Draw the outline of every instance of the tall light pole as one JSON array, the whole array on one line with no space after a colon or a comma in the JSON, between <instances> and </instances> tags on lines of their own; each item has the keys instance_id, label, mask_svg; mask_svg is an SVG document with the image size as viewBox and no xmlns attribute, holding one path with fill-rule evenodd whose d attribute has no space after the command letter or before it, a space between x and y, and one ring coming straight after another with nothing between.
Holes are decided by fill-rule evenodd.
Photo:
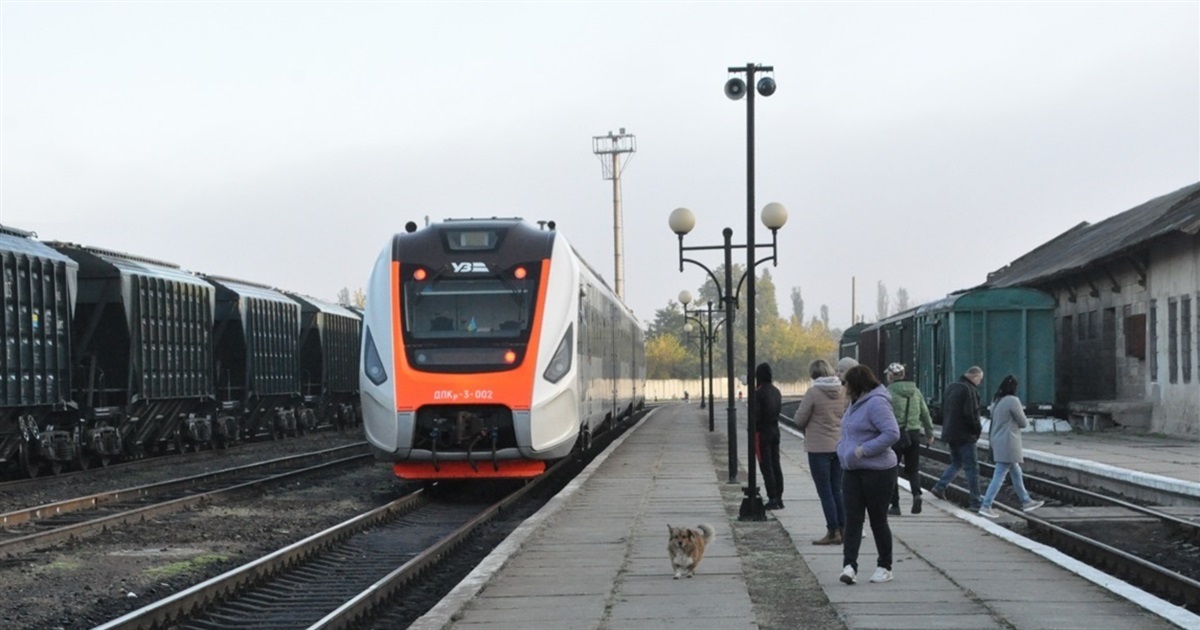
<instances>
[{"instance_id":1,"label":"tall light pole","mask_svg":"<svg viewBox=\"0 0 1200 630\"><path fill-rule=\"evenodd\" d=\"M747 272L749 276L747 287L747 395L749 447L748 485L739 518L745 520L765 520L765 510L757 490L754 451L755 424L757 411L755 399L755 273L755 216L754 115L754 97L756 91L764 97L773 95L777 87L772 76L764 76L756 84L754 75L758 72L772 73L773 67L749 63L742 67L728 67L728 73L746 76L745 80L735 76L726 82L725 93L731 100L739 100L745 96L747 104L747 203L746 209L747 239Z\"/></svg>"},{"instance_id":2,"label":"tall light pole","mask_svg":"<svg viewBox=\"0 0 1200 630\"><path fill-rule=\"evenodd\" d=\"M632 134L627 134L625 128L620 128L619 133L615 134L610 131L607 136L593 136L593 153L600 157L605 179L613 180L614 270L614 288L619 299L624 300L624 286L623 239L620 175L629 158L636 150L636 137ZM623 163L621 155L625 156Z\"/></svg>"},{"instance_id":3,"label":"tall light pole","mask_svg":"<svg viewBox=\"0 0 1200 630\"><path fill-rule=\"evenodd\" d=\"M684 262L694 264L707 272L718 293L718 300L725 305L726 351L728 394L727 425L729 448L729 482L736 482L737 470L737 438L734 375L734 356L733 333L734 311L737 302L732 275L732 250L736 248L748 248L750 245L733 245L732 240L733 230L727 227L723 229L724 244L719 246L684 246L683 239L695 226L695 216L690 209L682 207L674 209L668 218L669 226L679 239L679 270L683 270ZM754 266L761 262L776 260L777 231L787 222L787 211L781 203L770 203L762 211L762 222L772 231L772 243L755 247L771 247L772 255L752 264L746 272L752 278ZM713 271L698 261L683 256L685 251L722 249L724 253L724 283L720 282ZM765 520L765 510L754 483L754 450L753 415L749 422L749 465L751 484L746 491L748 496L758 497L749 504L758 506L759 520ZM743 511L748 506L744 502Z\"/></svg>"},{"instance_id":4,"label":"tall light pole","mask_svg":"<svg viewBox=\"0 0 1200 630\"><path fill-rule=\"evenodd\" d=\"M691 293L685 290L680 293L678 297L683 307L685 318L694 320L700 325L702 333L708 344L707 366L708 374L708 390L709 432L715 430L714 406L713 399L714 394L713 387L713 347L717 331L726 321L721 319L714 327L713 318L713 302L708 300L706 309L687 309L688 305L692 300ZM698 315L706 315L707 323L700 319ZM690 317L689 313L697 314L697 317ZM702 399L701 408L706 406Z\"/></svg>"}]
</instances>

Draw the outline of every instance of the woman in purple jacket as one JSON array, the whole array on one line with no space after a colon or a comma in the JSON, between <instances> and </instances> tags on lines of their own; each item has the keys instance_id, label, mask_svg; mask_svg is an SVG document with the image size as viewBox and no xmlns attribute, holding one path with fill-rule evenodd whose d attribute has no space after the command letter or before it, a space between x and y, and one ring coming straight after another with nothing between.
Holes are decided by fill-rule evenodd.
<instances>
[{"instance_id":1,"label":"woman in purple jacket","mask_svg":"<svg viewBox=\"0 0 1200 630\"><path fill-rule=\"evenodd\" d=\"M890 394L866 365L852 367L845 375L846 390L851 402L842 420L837 452L844 474L842 488L847 521L843 540L843 570L839 579L846 584L856 584L858 551L861 545L864 513L869 519L878 554L877 567L869 581L876 583L892 581L892 538L887 518L887 510L897 475L897 458L891 446L899 440L899 427L892 408Z\"/></svg>"}]
</instances>

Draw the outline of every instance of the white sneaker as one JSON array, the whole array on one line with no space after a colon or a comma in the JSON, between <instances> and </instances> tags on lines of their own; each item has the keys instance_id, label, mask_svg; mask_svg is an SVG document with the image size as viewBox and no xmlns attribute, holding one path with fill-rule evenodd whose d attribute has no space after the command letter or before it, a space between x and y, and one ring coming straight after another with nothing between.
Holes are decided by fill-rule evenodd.
<instances>
[{"instance_id":1,"label":"white sneaker","mask_svg":"<svg viewBox=\"0 0 1200 630\"><path fill-rule=\"evenodd\" d=\"M893 575L892 571L882 567L877 567L874 573L870 579L870 582L875 583L881 583L891 581L893 580Z\"/></svg>"},{"instance_id":2,"label":"white sneaker","mask_svg":"<svg viewBox=\"0 0 1200 630\"><path fill-rule=\"evenodd\" d=\"M845 566L840 576L840 581L848 585L856 584L856 570L850 565L845 565Z\"/></svg>"},{"instance_id":3,"label":"white sneaker","mask_svg":"<svg viewBox=\"0 0 1200 630\"><path fill-rule=\"evenodd\" d=\"M990 507L981 507L978 511L979 514L986 517L992 519L996 519L1001 515Z\"/></svg>"},{"instance_id":4,"label":"white sneaker","mask_svg":"<svg viewBox=\"0 0 1200 630\"><path fill-rule=\"evenodd\" d=\"M1035 510L1043 506L1045 502L1041 500L1032 500L1028 502L1023 504L1022 507L1023 512L1030 512Z\"/></svg>"}]
</instances>

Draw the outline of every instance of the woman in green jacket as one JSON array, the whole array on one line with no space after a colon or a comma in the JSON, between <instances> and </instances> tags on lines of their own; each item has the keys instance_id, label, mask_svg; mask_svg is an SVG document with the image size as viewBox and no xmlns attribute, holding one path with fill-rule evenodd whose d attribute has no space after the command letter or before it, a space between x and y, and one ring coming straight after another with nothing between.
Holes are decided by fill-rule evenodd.
<instances>
[{"instance_id":1,"label":"woman in green jacket","mask_svg":"<svg viewBox=\"0 0 1200 630\"><path fill-rule=\"evenodd\" d=\"M900 472L909 482L913 499L911 513L920 514L922 510L921 489L919 467L920 447L921 443L932 444L934 439L933 423L926 400L914 382L905 378L905 365L898 363L891 363L886 370L893 410L901 430L901 439L893 447L898 457ZM898 482L893 490L889 515L900 515Z\"/></svg>"}]
</instances>

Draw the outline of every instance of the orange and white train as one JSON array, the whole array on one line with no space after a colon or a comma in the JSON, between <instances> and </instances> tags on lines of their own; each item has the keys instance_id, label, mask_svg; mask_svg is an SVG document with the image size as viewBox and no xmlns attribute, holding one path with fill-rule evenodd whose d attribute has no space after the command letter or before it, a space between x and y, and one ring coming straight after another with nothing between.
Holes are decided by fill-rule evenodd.
<instances>
[{"instance_id":1,"label":"orange and white train","mask_svg":"<svg viewBox=\"0 0 1200 630\"><path fill-rule=\"evenodd\" d=\"M562 458L578 447L589 447L593 436L643 405L645 377L644 333L635 317L550 223L537 227L518 219L446 220L420 229L411 221L404 232L392 237L377 259L367 288L360 381L364 430L377 459L392 462L397 477L424 481L497 477L528 478L544 472L548 461Z\"/></svg>"}]
</instances>

